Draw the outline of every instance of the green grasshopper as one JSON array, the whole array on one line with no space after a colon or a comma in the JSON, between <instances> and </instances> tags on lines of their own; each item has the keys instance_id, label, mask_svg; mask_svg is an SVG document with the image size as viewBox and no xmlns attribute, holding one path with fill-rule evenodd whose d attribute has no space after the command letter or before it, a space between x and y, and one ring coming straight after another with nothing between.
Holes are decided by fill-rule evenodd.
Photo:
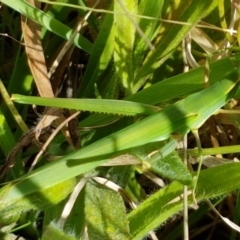
<instances>
[{"instance_id":1,"label":"green grasshopper","mask_svg":"<svg viewBox=\"0 0 240 240\"><path fill-rule=\"evenodd\" d=\"M153 114L134 124L89 145L79 150L73 152L63 157L57 161L52 162L18 179L17 182L3 188L1 192L1 209L6 207L10 201L12 208L15 201L19 201L29 194L33 194L40 190L47 190L55 185L63 183L100 165L108 160L111 154L148 143L165 140L171 137L172 133L184 134L188 132L192 129L197 129L213 114L221 108L236 92L239 80L239 76L237 72L233 72L230 76L216 83L210 87L200 92L190 95L186 98L171 105L158 112ZM47 102L42 99L17 95L13 95L12 99L17 102L32 104L38 104L42 101ZM104 100L95 100L100 102L104 105ZM125 102L125 106L127 109L127 102ZM55 101L65 101L61 99ZM117 100L114 105L118 104ZM82 100L74 100L77 102ZM105 108L102 112L106 112ZM22 188L22 192L18 191Z\"/></svg>"}]
</instances>

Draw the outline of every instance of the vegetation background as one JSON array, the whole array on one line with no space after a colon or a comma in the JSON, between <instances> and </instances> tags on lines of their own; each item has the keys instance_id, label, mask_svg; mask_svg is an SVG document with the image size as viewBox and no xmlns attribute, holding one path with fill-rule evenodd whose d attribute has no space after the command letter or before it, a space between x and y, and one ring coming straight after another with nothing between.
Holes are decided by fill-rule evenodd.
<instances>
[{"instance_id":1,"label":"vegetation background","mask_svg":"<svg viewBox=\"0 0 240 240\"><path fill-rule=\"evenodd\" d=\"M240 206L239 201L240 173L239 158L239 103L240 91L238 87L239 77L239 1L157 0L111 0L59 0L55 1L19 0L0 0L1 33L0 42L0 90L2 97L0 109L0 176L1 180L0 199L0 239L89 239L93 240L102 239L204 239L239 239Z\"/></svg>"}]
</instances>

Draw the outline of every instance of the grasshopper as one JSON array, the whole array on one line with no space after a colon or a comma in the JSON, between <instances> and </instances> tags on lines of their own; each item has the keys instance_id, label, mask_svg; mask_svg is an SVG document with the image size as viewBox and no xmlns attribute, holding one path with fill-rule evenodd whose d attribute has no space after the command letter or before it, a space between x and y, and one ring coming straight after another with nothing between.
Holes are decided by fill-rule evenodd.
<instances>
[{"instance_id":1,"label":"grasshopper","mask_svg":"<svg viewBox=\"0 0 240 240\"><path fill-rule=\"evenodd\" d=\"M24 186L24 195L30 194L42 189L48 188L84 173L100 165L108 160L110 154L130 148L143 145L147 143L165 140L171 137L172 133L177 133L182 135L188 132L192 129L197 129L213 114L221 108L234 94L237 89L239 80L239 76L237 72L233 72L230 76L216 83L204 90L193 94L184 99L172 104L160 111L149 116L138 122L87 146L79 150L73 152L56 161L42 167L18 179L19 181L12 186L2 197L1 202L3 207L5 201L21 198L23 193L19 193L18 189ZM40 99L36 101L36 98L16 95L13 95L12 99L17 102L32 104L39 103ZM101 102L104 106L104 100L95 100ZM50 179L47 184L43 179ZM52 174L52 169L54 169L55 175ZM115 101L114 107L119 101ZM127 101L125 106L127 109ZM106 112L105 108L102 112Z\"/></svg>"}]
</instances>

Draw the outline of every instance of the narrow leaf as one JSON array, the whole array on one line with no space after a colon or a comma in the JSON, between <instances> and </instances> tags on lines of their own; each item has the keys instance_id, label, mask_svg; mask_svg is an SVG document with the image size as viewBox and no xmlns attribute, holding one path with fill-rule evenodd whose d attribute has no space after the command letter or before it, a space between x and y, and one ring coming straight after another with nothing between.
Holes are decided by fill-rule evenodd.
<instances>
[{"instance_id":1,"label":"narrow leaf","mask_svg":"<svg viewBox=\"0 0 240 240\"><path fill-rule=\"evenodd\" d=\"M116 68L117 73L123 86L126 90L128 96L132 93L133 67L133 61L132 57L134 41L135 37L135 27L133 22L137 22L130 14L137 14L137 9L138 1L134 0L130 1L126 0L114 0L114 11L115 11L121 14L114 14L115 37L114 48L114 60Z\"/></svg>"},{"instance_id":2,"label":"narrow leaf","mask_svg":"<svg viewBox=\"0 0 240 240\"><path fill-rule=\"evenodd\" d=\"M58 35L63 38L68 40L71 36L74 31L68 27L51 16L34 7L26 2L21 0L1 0L1 2L12 8L18 12L31 19L36 22L45 27L50 31ZM91 53L92 44L86 39L79 34L77 34L75 38L73 43L78 47L89 53Z\"/></svg>"},{"instance_id":3,"label":"narrow leaf","mask_svg":"<svg viewBox=\"0 0 240 240\"><path fill-rule=\"evenodd\" d=\"M55 99L49 98L44 98L29 96L25 96L14 94L12 96L12 100L21 103L55 107L89 111L105 113L109 113L128 116L132 115L143 114L148 114L150 115L157 112L159 108L150 105L121 100L94 99L76 99L54 98Z\"/></svg>"},{"instance_id":4,"label":"narrow leaf","mask_svg":"<svg viewBox=\"0 0 240 240\"><path fill-rule=\"evenodd\" d=\"M128 215L129 218L131 235L133 240L137 240L142 238L150 231L154 229L162 224L169 218L183 209L182 198L181 196L183 187L180 183L174 182L173 183L149 197L146 201ZM213 198L230 192L236 189L240 188L240 163L230 163L227 167L223 165L215 167L205 170L201 171L196 191L196 198L199 202L205 199ZM195 203L194 202L190 193L189 198L189 204Z\"/></svg>"},{"instance_id":5,"label":"narrow leaf","mask_svg":"<svg viewBox=\"0 0 240 240\"><path fill-rule=\"evenodd\" d=\"M155 51L150 51L143 64L142 67L136 76L135 81L136 83L134 87L135 91L141 87L144 82L146 77L154 72L166 59L171 52L178 46L188 33L193 26L206 14L212 10L213 8L217 6L217 1L213 1L212 0L210 4L209 1L188 0L186 1L179 1L174 8L169 8L172 10L165 16L163 16L164 19L168 19L182 22L187 24L163 23L158 36L155 41ZM142 82L138 80L142 78Z\"/></svg>"}]
</instances>

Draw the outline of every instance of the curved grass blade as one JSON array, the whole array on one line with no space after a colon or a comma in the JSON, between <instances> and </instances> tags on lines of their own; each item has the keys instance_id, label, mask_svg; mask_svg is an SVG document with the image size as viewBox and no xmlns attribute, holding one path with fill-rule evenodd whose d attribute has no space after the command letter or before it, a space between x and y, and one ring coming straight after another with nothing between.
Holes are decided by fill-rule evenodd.
<instances>
[{"instance_id":1,"label":"curved grass blade","mask_svg":"<svg viewBox=\"0 0 240 240\"><path fill-rule=\"evenodd\" d=\"M53 17L36 8L24 1L20 0L1 0L1 2L12 8L18 12L38 23L46 28L50 31L54 33L67 40L71 37L74 31L75 30L73 30L57 20ZM79 34L78 33L74 39L73 44L77 47L82 49L88 53L91 53L92 44L85 38L83 37Z\"/></svg>"}]
</instances>

